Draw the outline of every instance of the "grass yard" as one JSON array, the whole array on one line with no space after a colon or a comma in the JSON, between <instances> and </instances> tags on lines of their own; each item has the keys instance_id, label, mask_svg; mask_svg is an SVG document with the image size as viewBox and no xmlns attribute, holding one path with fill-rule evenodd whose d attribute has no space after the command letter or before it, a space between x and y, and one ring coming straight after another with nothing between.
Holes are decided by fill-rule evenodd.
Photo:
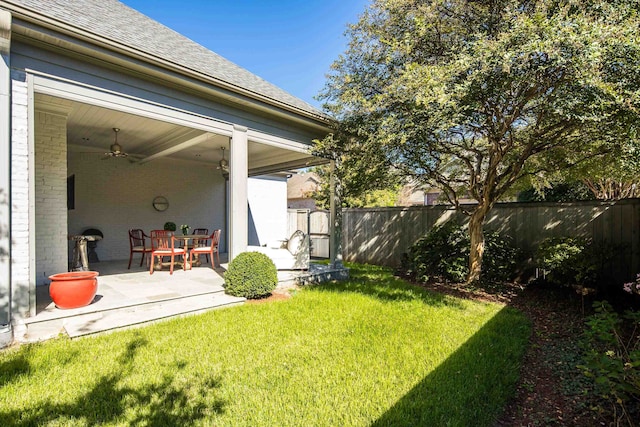
<instances>
[{"instance_id":1,"label":"grass yard","mask_svg":"<svg viewBox=\"0 0 640 427\"><path fill-rule=\"evenodd\" d=\"M353 264L350 281L303 289L288 300L230 308L102 336L77 340L59 339L0 352L0 425L208 425L231 426L469 426L490 426L499 416L507 400L513 396L531 325L520 312L497 304L475 302L431 293L394 278L388 269Z\"/></svg>"}]
</instances>

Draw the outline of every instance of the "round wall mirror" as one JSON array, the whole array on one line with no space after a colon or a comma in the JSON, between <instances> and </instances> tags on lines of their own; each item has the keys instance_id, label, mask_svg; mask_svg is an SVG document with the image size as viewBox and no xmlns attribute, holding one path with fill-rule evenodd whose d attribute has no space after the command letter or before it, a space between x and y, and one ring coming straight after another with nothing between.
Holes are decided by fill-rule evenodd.
<instances>
[{"instance_id":1,"label":"round wall mirror","mask_svg":"<svg viewBox=\"0 0 640 427\"><path fill-rule=\"evenodd\" d=\"M169 202L168 201L165 197L161 196L158 196L153 199L152 205L153 204L154 209L161 212L166 210L169 206Z\"/></svg>"}]
</instances>

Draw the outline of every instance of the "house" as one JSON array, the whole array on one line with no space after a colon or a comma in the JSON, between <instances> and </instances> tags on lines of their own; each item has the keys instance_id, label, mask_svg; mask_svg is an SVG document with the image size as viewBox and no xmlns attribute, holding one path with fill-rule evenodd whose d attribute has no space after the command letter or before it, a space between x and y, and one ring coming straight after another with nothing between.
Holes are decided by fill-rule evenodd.
<instances>
[{"instance_id":1,"label":"house","mask_svg":"<svg viewBox=\"0 0 640 427\"><path fill-rule=\"evenodd\" d=\"M230 259L246 250L249 239L249 194L267 194L263 183L281 185L272 174L325 162L308 154L310 142L329 133L326 117L310 105L116 0L13 0L0 3L0 243L0 341L10 335L13 321L35 315L35 287L46 283L49 275L68 270L69 237L92 227L105 234L97 247L101 260L125 259L128 255L128 228L159 229L166 221L222 229ZM272 225L259 224L257 211L251 210L257 232Z\"/></svg>"},{"instance_id":2,"label":"house","mask_svg":"<svg viewBox=\"0 0 640 427\"><path fill-rule=\"evenodd\" d=\"M316 173L305 171L292 175L287 182L287 205L289 209L307 209L311 211L316 210L316 203L312 196L314 192L318 190L320 186L320 179Z\"/></svg>"},{"instance_id":3,"label":"house","mask_svg":"<svg viewBox=\"0 0 640 427\"><path fill-rule=\"evenodd\" d=\"M398 206L431 206L444 204L448 204L449 202L439 189L424 186L414 183L411 183L404 185L400 192L398 200ZM462 204L470 204L477 203L474 199L467 197L463 197L458 201Z\"/></svg>"}]
</instances>

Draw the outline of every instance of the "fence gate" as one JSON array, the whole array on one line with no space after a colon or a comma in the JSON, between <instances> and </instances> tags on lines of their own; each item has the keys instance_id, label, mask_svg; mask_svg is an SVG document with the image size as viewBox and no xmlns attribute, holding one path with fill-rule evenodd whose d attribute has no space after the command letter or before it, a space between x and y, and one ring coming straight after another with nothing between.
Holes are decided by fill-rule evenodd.
<instances>
[{"instance_id":1,"label":"fence gate","mask_svg":"<svg viewBox=\"0 0 640 427\"><path fill-rule=\"evenodd\" d=\"M323 258L329 258L329 243L330 239L329 220L329 211L311 211L308 209L288 209L288 236L297 230L303 230L310 238L310 253L312 257Z\"/></svg>"}]
</instances>

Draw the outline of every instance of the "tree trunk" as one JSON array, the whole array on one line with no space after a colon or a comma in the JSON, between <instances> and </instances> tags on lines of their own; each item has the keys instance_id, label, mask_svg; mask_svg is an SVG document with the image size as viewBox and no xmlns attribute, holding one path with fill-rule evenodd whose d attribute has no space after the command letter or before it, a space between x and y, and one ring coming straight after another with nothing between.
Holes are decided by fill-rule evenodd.
<instances>
[{"instance_id":1,"label":"tree trunk","mask_svg":"<svg viewBox=\"0 0 640 427\"><path fill-rule=\"evenodd\" d=\"M469 274L467 278L467 283L472 283L480 279L482 268L482 264L485 246L483 227L486 216L489 210L489 208L480 204L471 215L468 226L470 239Z\"/></svg>"}]
</instances>

